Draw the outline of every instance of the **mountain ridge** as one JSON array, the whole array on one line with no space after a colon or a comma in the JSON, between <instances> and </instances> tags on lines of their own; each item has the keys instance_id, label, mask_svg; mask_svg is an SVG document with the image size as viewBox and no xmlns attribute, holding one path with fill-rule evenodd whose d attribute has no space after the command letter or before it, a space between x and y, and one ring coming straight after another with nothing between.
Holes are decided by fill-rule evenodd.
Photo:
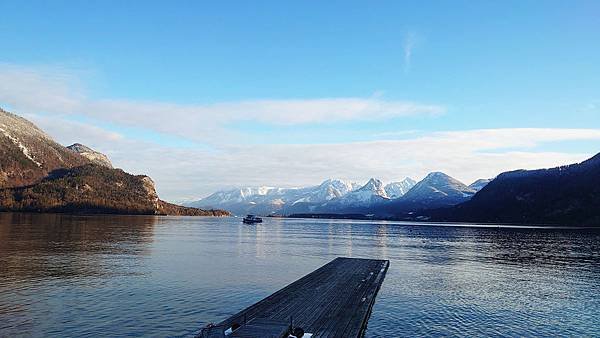
<instances>
[{"instance_id":1,"label":"mountain ridge","mask_svg":"<svg viewBox=\"0 0 600 338\"><path fill-rule=\"evenodd\" d=\"M9 188L32 184L38 182L52 171L61 168L70 168L86 164L88 160L70 151L54 141L44 132L28 120L0 108L0 188Z\"/></svg>"},{"instance_id":2,"label":"mountain ridge","mask_svg":"<svg viewBox=\"0 0 600 338\"><path fill-rule=\"evenodd\" d=\"M411 178L408 177L403 180L396 182L391 182L386 184L384 188L387 194L390 199L398 198L406 194L417 182Z\"/></svg>"},{"instance_id":3,"label":"mountain ridge","mask_svg":"<svg viewBox=\"0 0 600 338\"><path fill-rule=\"evenodd\" d=\"M501 174L477 193L471 200L448 209L435 210L427 213L433 221L457 221L495 223L573 225L586 226L600 226L600 153L580 163L546 169L509 171Z\"/></svg>"},{"instance_id":4,"label":"mountain ridge","mask_svg":"<svg viewBox=\"0 0 600 338\"><path fill-rule=\"evenodd\" d=\"M95 213L197 215L229 215L223 210L202 210L179 206L160 200L157 193L152 179L144 175L131 175L120 169L114 169L106 156L80 144L75 144L72 150L59 144L31 122L19 116L0 109L0 211Z\"/></svg>"},{"instance_id":5,"label":"mountain ridge","mask_svg":"<svg viewBox=\"0 0 600 338\"><path fill-rule=\"evenodd\" d=\"M441 172L432 172L426 176L423 180L419 182L409 191L403 196L405 201L413 202L428 201L434 202L438 200L446 199L450 198L454 200L463 200L470 197L475 194L475 191L467 186L463 183Z\"/></svg>"},{"instance_id":6,"label":"mountain ridge","mask_svg":"<svg viewBox=\"0 0 600 338\"><path fill-rule=\"evenodd\" d=\"M454 205L465 201L474 195L475 191L454 178L442 173L435 172L429 174L422 181L417 182L409 178L384 185L379 179L371 178L361 186L341 180L329 179L316 186L300 188L248 187L216 192L205 198L187 205L198 207L221 207L230 210L235 214L241 215L246 213L287 215L296 214L322 213L326 214L339 213L371 213L381 215L393 215L398 210L419 210L427 208ZM331 194L333 182L346 188ZM417 185L426 190L418 194L413 191ZM242 191L251 192L244 197ZM263 193L256 193L262 189Z\"/></svg>"},{"instance_id":7,"label":"mountain ridge","mask_svg":"<svg viewBox=\"0 0 600 338\"><path fill-rule=\"evenodd\" d=\"M75 143L66 147L66 148L86 158L91 162L96 164L110 168L114 168L110 160L106 155L88 147L80 143Z\"/></svg>"},{"instance_id":8,"label":"mountain ridge","mask_svg":"<svg viewBox=\"0 0 600 338\"><path fill-rule=\"evenodd\" d=\"M484 188L486 185L490 183L493 179L478 179L469 185L468 187L476 191L477 192Z\"/></svg>"}]
</instances>

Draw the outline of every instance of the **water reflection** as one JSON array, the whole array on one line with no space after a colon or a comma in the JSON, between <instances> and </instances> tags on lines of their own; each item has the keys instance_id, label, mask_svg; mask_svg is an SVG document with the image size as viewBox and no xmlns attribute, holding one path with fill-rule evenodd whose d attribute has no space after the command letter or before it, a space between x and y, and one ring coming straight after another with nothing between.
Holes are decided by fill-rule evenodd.
<instances>
[{"instance_id":1,"label":"water reflection","mask_svg":"<svg viewBox=\"0 0 600 338\"><path fill-rule=\"evenodd\" d=\"M378 255L383 259L388 259L387 248L388 243L387 229L387 225L385 224L380 224L376 226L375 225L376 231L377 246L380 250Z\"/></svg>"},{"instance_id":2,"label":"water reflection","mask_svg":"<svg viewBox=\"0 0 600 338\"><path fill-rule=\"evenodd\" d=\"M61 279L85 276L112 274L118 267L112 262L105 264L107 256L136 256L149 254L149 244L153 239L153 228L157 217L97 216L76 216L56 214L40 214L0 213L0 275L4 281L19 280L34 280L40 278L57 278Z\"/></svg>"},{"instance_id":3,"label":"water reflection","mask_svg":"<svg viewBox=\"0 0 600 338\"><path fill-rule=\"evenodd\" d=\"M0 336L27 335L63 336L102 335L126 336L135 335L179 336L193 334L202 324L222 319L257 301L338 256L364 257L390 259L391 265L371 317L367 336L482 336L497 335L520 336L596 336L600 334L595 316L600 310L600 233L596 231L438 227L384 222L284 219L266 219L263 224L245 225L233 218L143 217L105 217L0 213Z\"/></svg>"},{"instance_id":4,"label":"water reflection","mask_svg":"<svg viewBox=\"0 0 600 338\"><path fill-rule=\"evenodd\" d=\"M60 328L53 333L60 335L71 326L70 321L78 322L72 318L84 318L90 310L99 316L102 312L93 310L95 306L103 306L110 310L111 304L98 299L94 304L97 295L89 291L96 287L93 280L113 280L125 276L139 276L144 274L143 269L135 269L140 265L141 257L150 255L150 246L153 240L153 232L156 217L99 216L74 216L55 214L36 214L0 213L0 319L0 336L42 334L51 334L51 327L56 325Z\"/></svg>"}]
</instances>

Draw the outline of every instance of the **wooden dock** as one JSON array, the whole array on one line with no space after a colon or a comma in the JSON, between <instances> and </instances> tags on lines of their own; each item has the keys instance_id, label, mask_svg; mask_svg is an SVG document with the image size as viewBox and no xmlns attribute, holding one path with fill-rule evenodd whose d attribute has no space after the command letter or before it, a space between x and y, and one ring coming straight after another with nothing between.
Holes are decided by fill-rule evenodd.
<instances>
[{"instance_id":1,"label":"wooden dock","mask_svg":"<svg viewBox=\"0 0 600 338\"><path fill-rule=\"evenodd\" d=\"M301 328L307 333L311 333L313 337L362 337L364 333L377 294L382 284L390 261L339 257L271 295L212 327L204 328L197 337L217 337L276 338L287 337L296 328ZM237 328L232 332L231 327Z\"/></svg>"}]
</instances>

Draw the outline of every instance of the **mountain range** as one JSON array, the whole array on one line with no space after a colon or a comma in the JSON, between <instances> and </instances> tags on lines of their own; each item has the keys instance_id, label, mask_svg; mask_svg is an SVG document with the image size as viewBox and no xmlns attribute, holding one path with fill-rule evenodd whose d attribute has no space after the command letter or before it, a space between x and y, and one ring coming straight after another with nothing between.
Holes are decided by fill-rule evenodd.
<instances>
[{"instance_id":1,"label":"mountain range","mask_svg":"<svg viewBox=\"0 0 600 338\"><path fill-rule=\"evenodd\" d=\"M262 214L287 214L286 210L309 210L313 207L344 196L350 192L356 190L359 186L355 183L350 182L338 179L329 179L316 186L300 188L256 187L245 187L216 192L205 198L185 205L193 207L206 208L223 208L237 215L241 215L249 213Z\"/></svg>"},{"instance_id":2,"label":"mountain range","mask_svg":"<svg viewBox=\"0 0 600 338\"><path fill-rule=\"evenodd\" d=\"M204 210L176 205L160 200L151 177L143 175L132 175L120 169L114 169L107 156L81 144L75 144L65 148L28 120L0 109L0 211L61 212L190 215L226 215L230 213L220 210Z\"/></svg>"},{"instance_id":3,"label":"mountain range","mask_svg":"<svg viewBox=\"0 0 600 338\"><path fill-rule=\"evenodd\" d=\"M467 186L461 182L441 172L432 172L419 182L409 179L384 185L380 180L372 179L362 185L341 180L327 180L317 186L302 188L243 188L219 192L192 204L203 207L223 207L237 214L251 213L284 215L296 217L355 218L373 218L395 220L420 220L442 222L460 222L541 225L584 226L600 227L600 153L593 157L580 163L548 169L511 171L502 173L493 179L480 179Z\"/></svg>"},{"instance_id":4,"label":"mountain range","mask_svg":"<svg viewBox=\"0 0 600 338\"><path fill-rule=\"evenodd\" d=\"M325 214L342 214L355 213L385 215L393 215L397 209L405 210L430 208L453 205L466 201L476 193L476 189L467 186L455 179L442 173L432 173L419 182L407 177L400 181L383 184L381 180L372 178L363 185L339 179L329 179L316 186L297 188L253 187L245 187L217 192L201 200L187 204L190 206L204 208L222 208L228 210L237 215L251 213L265 215L285 215L314 213Z\"/></svg>"},{"instance_id":5,"label":"mountain range","mask_svg":"<svg viewBox=\"0 0 600 338\"><path fill-rule=\"evenodd\" d=\"M527 224L548 224L578 226L600 226L600 154L580 163L548 169L511 171L503 173L492 179L481 179L467 185L441 172L432 172L419 182L408 178L386 184L374 177L362 184L339 179L328 179L318 185L298 188L270 187L246 187L220 191L186 206L171 204L161 200L150 177L143 175L133 175L114 167L107 156L79 143L66 147L59 144L32 123L23 118L0 109L0 211L67 212L179 215L230 215L225 209L239 215L250 213L265 215L328 215L332 217L348 217L354 215L384 219Z\"/></svg>"}]
</instances>

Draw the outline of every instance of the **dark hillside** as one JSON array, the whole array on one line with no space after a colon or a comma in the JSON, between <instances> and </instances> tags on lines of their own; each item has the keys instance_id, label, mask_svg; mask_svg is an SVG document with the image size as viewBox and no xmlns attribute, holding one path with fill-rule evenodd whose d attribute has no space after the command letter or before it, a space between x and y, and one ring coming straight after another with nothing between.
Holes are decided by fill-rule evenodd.
<instances>
[{"instance_id":1,"label":"dark hillside","mask_svg":"<svg viewBox=\"0 0 600 338\"><path fill-rule=\"evenodd\" d=\"M435 211L431 213L432 219L447 221L489 222L506 223L533 224L550 224L580 226L600 226L600 153L592 158L581 163L556 168L527 171L523 170L503 173L478 192L471 200L449 209Z\"/></svg>"}]
</instances>

